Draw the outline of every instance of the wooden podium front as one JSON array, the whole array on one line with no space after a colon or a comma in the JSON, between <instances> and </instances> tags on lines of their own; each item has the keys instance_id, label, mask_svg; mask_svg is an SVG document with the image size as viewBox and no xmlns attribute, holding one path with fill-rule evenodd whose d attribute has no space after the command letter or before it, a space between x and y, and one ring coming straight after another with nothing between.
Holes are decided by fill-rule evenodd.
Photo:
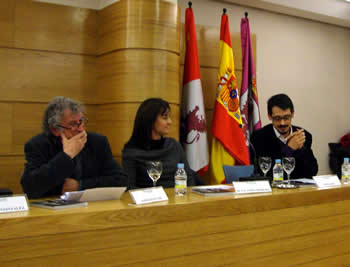
<instances>
[{"instance_id":1,"label":"wooden podium front","mask_svg":"<svg viewBox=\"0 0 350 267\"><path fill-rule=\"evenodd\" d=\"M0 215L0 266L120 266L124 265L141 266L287 266L313 266L350 265L350 185L330 189L304 188L289 190L274 189L272 193L215 197L206 197L190 193L184 197L174 197L173 189L166 189L170 202L141 206L132 205L129 193L125 193L120 201L91 202L88 207L58 211L41 209L32 207L28 213L12 213Z\"/></svg>"}]
</instances>

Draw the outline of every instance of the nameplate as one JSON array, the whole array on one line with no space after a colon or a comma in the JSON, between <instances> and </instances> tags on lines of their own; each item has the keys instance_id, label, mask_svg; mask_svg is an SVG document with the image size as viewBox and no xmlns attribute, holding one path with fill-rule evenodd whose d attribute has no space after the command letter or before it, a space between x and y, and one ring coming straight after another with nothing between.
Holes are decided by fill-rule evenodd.
<instances>
[{"instance_id":1,"label":"nameplate","mask_svg":"<svg viewBox=\"0 0 350 267\"><path fill-rule=\"evenodd\" d=\"M164 187L158 186L160 187L153 187L141 189L131 190L129 192L133 200L136 205L143 204L147 204L157 202L166 201L169 199L168 198L163 188Z\"/></svg>"},{"instance_id":2,"label":"nameplate","mask_svg":"<svg viewBox=\"0 0 350 267\"><path fill-rule=\"evenodd\" d=\"M257 193L266 192L272 192L271 186L270 185L268 181L249 181L245 182L234 182L232 183L235 189L235 192L238 194Z\"/></svg>"},{"instance_id":3,"label":"nameplate","mask_svg":"<svg viewBox=\"0 0 350 267\"><path fill-rule=\"evenodd\" d=\"M27 198L23 195L19 196L1 197L0 198L0 213L20 212L27 211L28 211L29 208L28 207Z\"/></svg>"},{"instance_id":4,"label":"nameplate","mask_svg":"<svg viewBox=\"0 0 350 267\"><path fill-rule=\"evenodd\" d=\"M337 186L340 186L341 184L337 176L335 175L322 175L318 176L314 176L313 178L315 181L317 185L317 187L321 188Z\"/></svg>"}]
</instances>

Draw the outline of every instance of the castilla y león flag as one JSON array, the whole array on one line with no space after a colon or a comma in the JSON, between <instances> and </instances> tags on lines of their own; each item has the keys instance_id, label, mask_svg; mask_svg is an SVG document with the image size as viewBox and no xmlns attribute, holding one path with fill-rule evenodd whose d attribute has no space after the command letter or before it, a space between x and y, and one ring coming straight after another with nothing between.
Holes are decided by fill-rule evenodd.
<instances>
[{"instance_id":1,"label":"castilla y le\u00f3n flag","mask_svg":"<svg viewBox=\"0 0 350 267\"><path fill-rule=\"evenodd\" d=\"M221 19L220 42L220 63L218 77L218 85L214 110L213 120L211 129L213 134L211 157L211 173L212 183L221 183L225 181L222 165L245 165L249 164L249 153L245 141L245 137L242 128L242 120L240 112L240 107L236 76L234 73L234 64L228 17L226 14L223 14Z\"/></svg>"},{"instance_id":2,"label":"castilla y le\u00f3n flag","mask_svg":"<svg viewBox=\"0 0 350 267\"><path fill-rule=\"evenodd\" d=\"M206 129L206 120L200 76L200 70L198 56L194 18L192 8L186 8L185 25L186 47L185 61L184 66L182 100L182 132L181 140L185 149L187 159L191 168L200 174L204 173L208 168L209 160L208 145Z\"/></svg>"},{"instance_id":3,"label":"castilla y le\u00f3n flag","mask_svg":"<svg viewBox=\"0 0 350 267\"><path fill-rule=\"evenodd\" d=\"M242 58L242 69L243 67L242 76L241 91L240 100L241 112L243 125L243 129L247 143L248 148L250 136L253 131L261 128L260 112L259 111L258 97L254 64L252 44L251 43L249 22L248 18L241 18L241 36Z\"/></svg>"}]
</instances>

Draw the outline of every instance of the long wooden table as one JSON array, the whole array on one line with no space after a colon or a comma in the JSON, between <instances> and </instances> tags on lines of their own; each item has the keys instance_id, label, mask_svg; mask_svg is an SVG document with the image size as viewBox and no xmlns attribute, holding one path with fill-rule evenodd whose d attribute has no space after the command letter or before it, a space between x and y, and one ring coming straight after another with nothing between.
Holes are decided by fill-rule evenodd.
<instances>
[{"instance_id":1,"label":"long wooden table","mask_svg":"<svg viewBox=\"0 0 350 267\"><path fill-rule=\"evenodd\" d=\"M301 266L350 266L350 185L330 189L304 188L288 190L274 189L272 193L215 197L206 197L192 193L184 197L174 197L173 190L168 188L169 202L142 206L132 206L129 194L125 193L120 201L91 202L88 207L57 211L32 207L28 213L12 213L0 215L0 266L120 266L124 265L141 266Z\"/></svg>"}]
</instances>

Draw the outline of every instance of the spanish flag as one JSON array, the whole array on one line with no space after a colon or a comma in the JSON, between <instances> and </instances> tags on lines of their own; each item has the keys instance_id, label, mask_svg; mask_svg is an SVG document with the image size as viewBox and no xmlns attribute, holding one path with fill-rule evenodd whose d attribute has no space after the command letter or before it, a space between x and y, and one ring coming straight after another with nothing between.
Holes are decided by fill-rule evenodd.
<instances>
[{"instance_id":1,"label":"spanish flag","mask_svg":"<svg viewBox=\"0 0 350 267\"><path fill-rule=\"evenodd\" d=\"M231 40L229 29L229 21L224 9L224 12L221 19L220 42L220 63L218 77L218 84L212 125L211 129L213 136L211 156L211 183L224 183L225 179L222 165L249 165L249 153L245 141L245 137L242 128L242 120L240 112L240 107L236 76L234 73L234 64Z\"/></svg>"}]
</instances>

